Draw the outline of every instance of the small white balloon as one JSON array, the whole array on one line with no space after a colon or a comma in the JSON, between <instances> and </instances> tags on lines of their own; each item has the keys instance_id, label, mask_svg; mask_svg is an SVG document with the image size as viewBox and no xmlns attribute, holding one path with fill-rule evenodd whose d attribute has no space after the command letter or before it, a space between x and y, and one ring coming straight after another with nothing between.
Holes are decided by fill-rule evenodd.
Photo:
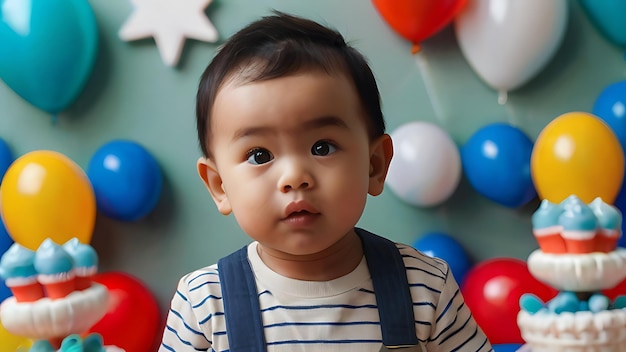
<instances>
[{"instance_id":1,"label":"small white balloon","mask_svg":"<svg viewBox=\"0 0 626 352\"><path fill-rule=\"evenodd\" d=\"M435 206L447 200L453 193L459 184L462 172L460 154L458 148L447 132L433 123L420 121L403 124L391 133L394 150L394 156L391 162L386 182L391 190L404 201L412 205L423 207Z\"/></svg>"}]
</instances>

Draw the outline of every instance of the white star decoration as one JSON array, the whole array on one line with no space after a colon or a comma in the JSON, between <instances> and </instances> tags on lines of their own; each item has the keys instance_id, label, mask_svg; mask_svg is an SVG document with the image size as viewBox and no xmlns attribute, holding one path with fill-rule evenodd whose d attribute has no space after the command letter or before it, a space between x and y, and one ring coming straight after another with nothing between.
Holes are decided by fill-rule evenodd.
<instances>
[{"instance_id":1,"label":"white star decoration","mask_svg":"<svg viewBox=\"0 0 626 352\"><path fill-rule=\"evenodd\" d=\"M135 8L133 12L119 31L119 36L124 42L153 37L155 41L163 61L167 66L176 66L180 58L186 37L207 42L215 42L219 39L217 31L205 14L205 9L213 0L130 0Z\"/></svg>"}]
</instances>

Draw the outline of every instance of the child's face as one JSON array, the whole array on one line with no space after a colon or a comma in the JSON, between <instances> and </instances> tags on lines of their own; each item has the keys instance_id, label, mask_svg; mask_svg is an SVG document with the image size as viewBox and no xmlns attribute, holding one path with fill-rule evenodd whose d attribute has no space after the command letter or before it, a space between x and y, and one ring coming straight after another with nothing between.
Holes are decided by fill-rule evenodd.
<instances>
[{"instance_id":1,"label":"child's face","mask_svg":"<svg viewBox=\"0 0 626 352\"><path fill-rule=\"evenodd\" d=\"M330 75L319 72L302 72L295 75L264 81L248 83L229 82L218 92L212 113L212 130L210 146L213 160L199 160L199 171L222 214L233 212L241 228L264 247L290 255L306 255L318 253L330 247L345 235L352 232L364 209L368 192L376 195L381 192L391 153L390 140L386 134L375 141L370 141L364 113L352 83L342 75Z\"/></svg>"}]
</instances>

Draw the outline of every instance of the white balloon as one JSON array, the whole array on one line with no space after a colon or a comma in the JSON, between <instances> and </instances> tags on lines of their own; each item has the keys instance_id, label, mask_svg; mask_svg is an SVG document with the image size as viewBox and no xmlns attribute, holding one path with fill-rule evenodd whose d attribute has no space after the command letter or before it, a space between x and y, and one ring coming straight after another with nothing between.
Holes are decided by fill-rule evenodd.
<instances>
[{"instance_id":1,"label":"white balloon","mask_svg":"<svg viewBox=\"0 0 626 352\"><path fill-rule=\"evenodd\" d=\"M567 0L469 0L464 10L455 18L454 25L456 36L462 53L473 69L488 85L503 94L525 84L545 66L556 52L562 41L567 26L568 14Z\"/></svg>"},{"instance_id":2,"label":"white balloon","mask_svg":"<svg viewBox=\"0 0 626 352\"><path fill-rule=\"evenodd\" d=\"M461 162L459 150L452 139L443 129L432 123L420 121L403 124L391 133L394 150L394 156L391 162L386 182L391 190L404 201L412 205L423 207L438 205L449 198L458 186L461 176Z\"/></svg>"}]
</instances>

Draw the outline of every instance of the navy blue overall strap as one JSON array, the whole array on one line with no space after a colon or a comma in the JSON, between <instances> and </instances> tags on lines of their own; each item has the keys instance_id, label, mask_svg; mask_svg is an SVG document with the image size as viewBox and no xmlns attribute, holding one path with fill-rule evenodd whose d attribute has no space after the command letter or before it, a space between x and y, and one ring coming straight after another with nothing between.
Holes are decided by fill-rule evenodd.
<instances>
[{"instance_id":1,"label":"navy blue overall strap","mask_svg":"<svg viewBox=\"0 0 626 352\"><path fill-rule=\"evenodd\" d=\"M218 261L218 268L222 294L228 339L231 352L242 352L247 351L262 352L266 351L266 344L263 325L255 279L247 258L247 245L243 248Z\"/></svg>"},{"instance_id":2,"label":"navy blue overall strap","mask_svg":"<svg viewBox=\"0 0 626 352\"><path fill-rule=\"evenodd\" d=\"M360 237L373 284L380 318L383 342L384 346L413 346L418 344L413 313L413 304L406 275L406 270L401 255L393 242L356 227L356 232ZM247 258L247 246L240 250L218 261L218 266L230 352L266 352L264 331L255 279Z\"/></svg>"},{"instance_id":3,"label":"navy blue overall strap","mask_svg":"<svg viewBox=\"0 0 626 352\"><path fill-rule=\"evenodd\" d=\"M418 345L412 299L406 274L406 269L402 257L395 244L391 241L362 229L356 228L356 232L361 239L365 256L372 280L380 318L383 342L384 346L413 346Z\"/></svg>"}]
</instances>

